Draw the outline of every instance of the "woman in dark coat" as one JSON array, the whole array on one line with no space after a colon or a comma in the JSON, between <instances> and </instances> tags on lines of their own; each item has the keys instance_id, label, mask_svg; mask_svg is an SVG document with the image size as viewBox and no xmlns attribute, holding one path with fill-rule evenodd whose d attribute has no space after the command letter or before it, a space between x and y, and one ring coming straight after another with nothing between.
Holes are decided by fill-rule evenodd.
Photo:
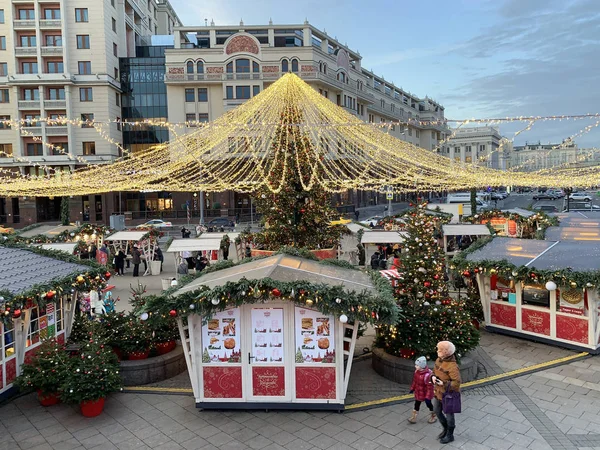
<instances>
[{"instance_id":1,"label":"woman in dark coat","mask_svg":"<svg viewBox=\"0 0 600 450\"><path fill-rule=\"evenodd\" d=\"M120 248L115 256L115 267L117 272L117 276L121 276L124 275L124 268L126 256L122 248Z\"/></svg>"}]
</instances>

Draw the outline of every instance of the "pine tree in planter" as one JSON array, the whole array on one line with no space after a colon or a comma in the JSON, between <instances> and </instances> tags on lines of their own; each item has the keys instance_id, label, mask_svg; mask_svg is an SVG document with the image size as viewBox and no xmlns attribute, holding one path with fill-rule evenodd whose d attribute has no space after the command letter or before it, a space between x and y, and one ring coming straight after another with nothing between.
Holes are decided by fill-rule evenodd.
<instances>
[{"instance_id":1,"label":"pine tree in planter","mask_svg":"<svg viewBox=\"0 0 600 450\"><path fill-rule=\"evenodd\" d=\"M273 140L274 154L271 169L266 177L269 187L264 186L256 192L254 199L257 211L261 214L265 230L254 237L255 243L262 245L265 250L278 250L284 246L312 249L324 249L337 247L343 228L339 226L331 226L330 222L338 218L337 212L331 205L331 194L325 191L315 180L313 169L320 172L319 159L325 156L317 157L312 143L307 134L296 125L302 122L302 114L295 106L289 106L284 110ZM275 189L282 185L281 192L274 193L268 188Z\"/></svg>"},{"instance_id":2,"label":"pine tree in planter","mask_svg":"<svg viewBox=\"0 0 600 450\"><path fill-rule=\"evenodd\" d=\"M401 256L401 265L394 296L405 318L394 326L381 328L376 345L383 348L387 353L406 358L424 355L436 358L436 343L443 340L452 341L456 347L458 356L477 346L479 342L479 334L472 324L469 312L462 300L450 298L445 277L445 260L443 250L438 244L433 235L440 218L426 214L425 204L410 211L407 217L406 230L408 234L404 243L404 250Z\"/></svg>"},{"instance_id":3,"label":"pine tree in planter","mask_svg":"<svg viewBox=\"0 0 600 450\"><path fill-rule=\"evenodd\" d=\"M61 224L64 226L68 226L70 223L69 199L69 197L62 197L61 199L60 210L60 214Z\"/></svg>"}]
</instances>

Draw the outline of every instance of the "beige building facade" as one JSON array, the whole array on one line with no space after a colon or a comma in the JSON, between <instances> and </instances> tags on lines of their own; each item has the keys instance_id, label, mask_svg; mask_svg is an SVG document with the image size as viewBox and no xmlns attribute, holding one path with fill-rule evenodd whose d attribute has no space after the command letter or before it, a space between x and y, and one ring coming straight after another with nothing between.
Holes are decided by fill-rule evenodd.
<instances>
[{"instance_id":1,"label":"beige building facade","mask_svg":"<svg viewBox=\"0 0 600 450\"><path fill-rule=\"evenodd\" d=\"M122 140L120 120L121 112L121 90L118 58L135 55L135 45L142 45L147 37L181 23L166 0L5 0L0 3L0 120L6 120L0 127L0 167L18 171L24 175L51 176L58 171L70 171L82 165L108 162L122 155L118 147ZM0 222L26 224L41 220L54 220L57 214L57 199L10 199L9 204L0 206ZM85 199L72 199L72 219L100 221L108 211L100 195ZM91 125L92 121L103 123L101 137Z\"/></svg>"},{"instance_id":2,"label":"beige building facade","mask_svg":"<svg viewBox=\"0 0 600 450\"><path fill-rule=\"evenodd\" d=\"M457 162L488 167L494 169L505 170L509 168L511 163L510 158L512 143L508 140L502 137L497 127L483 126L481 127L467 127L454 129L452 134L448 141L441 148L439 153Z\"/></svg>"},{"instance_id":3,"label":"beige building facade","mask_svg":"<svg viewBox=\"0 0 600 450\"><path fill-rule=\"evenodd\" d=\"M535 144L527 143L521 146L515 146L512 155L512 165L522 171L534 171L570 164L578 163L584 165L590 158L595 159L595 153L588 150L580 150L575 142L569 141L564 141L559 144L542 144L539 142Z\"/></svg>"}]
</instances>

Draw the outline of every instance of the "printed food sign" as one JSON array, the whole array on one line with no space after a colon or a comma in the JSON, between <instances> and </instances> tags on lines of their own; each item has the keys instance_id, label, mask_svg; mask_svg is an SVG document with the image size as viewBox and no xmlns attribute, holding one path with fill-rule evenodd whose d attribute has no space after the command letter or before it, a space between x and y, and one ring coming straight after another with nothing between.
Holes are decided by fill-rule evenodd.
<instances>
[{"instance_id":1,"label":"printed food sign","mask_svg":"<svg viewBox=\"0 0 600 450\"><path fill-rule=\"evenodd\" d=\"M320 312L304 308L295 307L296 356L295 359L296 363L335 363L334 316L325 316Z\"/></svg>"},{"instance_id":2,"label":"printed food sign","mask_svg":"<svg viewBox=\"0 0 600 450\"><path fill-rule=\"evenodd\" d=\"M254 356L252 363L263 363L283 362L284 353L283 350L283 308L254 308L251 312L252 334L252 356Z\"/></svg>"},{"instance_id":3,"label":"printed food sign","mask_svg":"<svg viewBox=\"0 0 600 450\"><path fill-rule=\"evenodd\" d=\"M203 364L216 363L237 363L241 362L240 339L239 325L240 321L240 312L239 308L236 308L216 313L202 328L203 355L202 360Z\"/></svg>"}]
</instances>

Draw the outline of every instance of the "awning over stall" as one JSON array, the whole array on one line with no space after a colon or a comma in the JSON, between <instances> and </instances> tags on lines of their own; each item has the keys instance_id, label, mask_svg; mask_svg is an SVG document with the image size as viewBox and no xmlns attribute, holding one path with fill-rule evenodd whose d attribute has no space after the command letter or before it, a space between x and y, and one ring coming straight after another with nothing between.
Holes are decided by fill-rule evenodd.
<instances>
[{"instance_id":1,"label":"awning over stall","mask_svg":"<svg viewBox=\"0 0 600 450\"><path fill-rule=\"evenodd\" d=\"M187 251L191 252L198 251L219 250L220 246L221 238L217 239L177 239L173 240L169 247L166 251L168 253L173 253Z\"/></svg>"},{"instance_id":2,"label":"awning over stall","mask_svg":"<svg viewBox=\"0 0 600 450\"><path fill-rule=\"evenodd\" d=\"M56 243L44 244L40 247L47 250L51 250L62 251L69 254L73 254L78 244L76 243L72 243L68 242L70 243Z\"/></svg>"},{"instance_id":3,"label":"awning over stall","mask_svg":"<svg viewBox=\"0 0 600 450\"><path fill-rule=\"evenodd\" d=\"M404 242L407 232L389 231L366 231L362 237L361 244L389 244L400 243Z\"/></svg>"},{"instance_id":4,"label":"awning over stall","mask_svg":"<svg viewBox=\"0 0 600 450\"><path fill-rule=\"evenodd\" d=\"M443 233L446 236L487 236L491 234L489 229L487 225L473 224L455 224L451 225L442 225Z\"/></svg>"},{"instance_id":5,"label":"awning over stall","mask_svg":"<svg viewBox=\"0 0 600 450\"><path fill-rule=\"evenodd\" d=\"M148 233L147 229L146 231L120 231L113 234L104 239L107 241L139 241Z\"/></svg>"}]
</instances>

